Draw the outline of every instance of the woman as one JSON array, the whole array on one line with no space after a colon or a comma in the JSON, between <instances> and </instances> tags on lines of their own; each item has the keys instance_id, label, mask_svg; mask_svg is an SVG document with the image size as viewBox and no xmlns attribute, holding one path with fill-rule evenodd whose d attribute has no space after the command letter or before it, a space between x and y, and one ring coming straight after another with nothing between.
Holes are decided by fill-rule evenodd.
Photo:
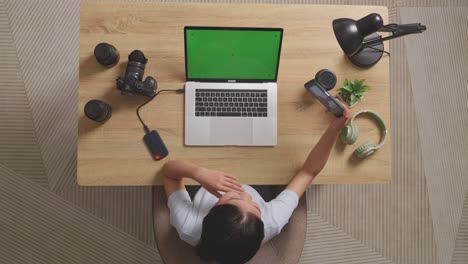
<instances>
[{"instance_id":1,"label":"woman","mask_svg":"<svg viewBox=\"0 0 468 264\"><path fill-rule=\"evenodd\" d=\"M276 236L287 223L298 203L299 198L303 195L306 189L326 164L332 148L342 128L344 128L351 116L347 107L342 117L338 118L333 117L328 127L308 156L301 170L294 176L285 189L274 199L269 202L265 202L258 192L250 186L240 184L236 177L227 173L201 167L182 161L168 161L163 168L165 192L168 198L168 205L170 212L170 222L176 229L181 239L193 246L195 246L200 257L206 260L212 260L223 264L238 263L245 263L254 256L262 244ZM183 183L183 178L189 178L195 180L202 186L192 201Z\"/></svg>"}]
</instances>

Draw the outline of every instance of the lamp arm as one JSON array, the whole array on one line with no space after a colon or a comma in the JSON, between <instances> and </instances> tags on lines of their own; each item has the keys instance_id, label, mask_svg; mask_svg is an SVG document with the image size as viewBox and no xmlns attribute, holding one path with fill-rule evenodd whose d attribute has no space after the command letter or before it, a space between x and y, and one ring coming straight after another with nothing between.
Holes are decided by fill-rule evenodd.
<instances>
[{"instance_id":1,"label":"lamp arm","mask_svg":"<svg viewBox=\"0 0 468 264\"><path fill-rule=\"evenodd\" d=\"M377 38L369 40L363 42L361 48L363 48L375 45L387 40L399 37L406 35L418 33L421 33L426 30L426 26L422 25L420 24L422 23L416 23L412 24L404 24L400 25L396 24L392 24L381 26L383 27L377 31L382 32L390 32L393 34L391 35L383 38L380 36Z\"/></svg>"}]
</instances>

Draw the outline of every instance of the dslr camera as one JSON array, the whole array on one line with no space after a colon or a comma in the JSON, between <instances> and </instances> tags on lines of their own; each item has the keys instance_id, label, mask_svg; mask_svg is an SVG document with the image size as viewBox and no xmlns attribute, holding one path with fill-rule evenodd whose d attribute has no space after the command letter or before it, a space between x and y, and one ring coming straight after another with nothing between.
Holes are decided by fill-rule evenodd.
<instances>
[{"instance_id":1,"label":"dslr camera","mask_svg":"<svg viewBox=\"0 0 468 264\"><path fill-rule=\"evenodd\" d=\"M143 82L143 78L145 66L148 60L140 50L134 50L129 54L128 59L128 63L126 69L125 75L122 77L118 77L116 81L117 83L117 87L121 92L122 95L133 96L139 94L150 97L154 96L157 88L157 81L152 77L148 75Z\"/></svg>"}]
</instances>

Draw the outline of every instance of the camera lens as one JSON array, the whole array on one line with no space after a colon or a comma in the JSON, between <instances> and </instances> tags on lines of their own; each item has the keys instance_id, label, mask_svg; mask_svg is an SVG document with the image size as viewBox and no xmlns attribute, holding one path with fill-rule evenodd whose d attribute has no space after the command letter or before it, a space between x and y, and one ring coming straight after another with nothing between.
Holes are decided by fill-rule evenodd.
<instances>
[{"instance_id":1,"label":"camera lens","mask_svg":"<svg viewBox=\"0 0 468 264\"><path fill-rule=\"evenodd\" d=\"M102 101L98 100L91 100L86 103L84 110L86 116L90 119L97 122L103 122L107 120L111 117L112 113L112 109L110 105Z\"/></svg>"},{"instance_id":2,"label":"camera lens","mask_svg":"<svg viewBox=\"0 0 468 264\"><path fill-rule=\"evenodd\" d=\"M135 78L141 81L143 77L146 63L148 61L144 54L139 50L134 50L129 54L127 67L125 75L132 78Z\"/></svg>"},{"instance_id":3,"label":"camera lens","mask_svg":"<svg viewBox=\"0 0 468 264\"><path fill-rule=\"evenodd\" d=\"M336 84L337 80L335 75L332 71L325 69L323 69L318 72L317 73L315 79L321 84L324 89L328 91L332 89L333 89Z\"/></svg>"},{"instance_id":4,"label":"camera lens","mask_svg":"<svg viewBox=\"0 0 468 264\"><path fill-rule=\"evenodd\" d=\"M118 63L120 57L119 53L115 47L107 43L100 43L95 47L94 54L96 58L97 61L101 64L107 67L112 67Z\"/></svg>"}]
</instances>

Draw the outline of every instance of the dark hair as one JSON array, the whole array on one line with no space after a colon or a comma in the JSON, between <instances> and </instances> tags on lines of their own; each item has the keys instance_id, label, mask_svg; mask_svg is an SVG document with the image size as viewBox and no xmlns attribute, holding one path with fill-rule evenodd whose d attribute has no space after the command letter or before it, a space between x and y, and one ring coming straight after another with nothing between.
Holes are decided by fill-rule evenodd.
<instances>
[{"instance_id":1,"label":"dark hair","mask_svg":"<svg viewBox=\"0 0 468 264\"><path fill-rule=\"evenodd\" d=\"M216 261L223 264L233 264L244 263L251 259L256 253L260 247L262 241L264 237L264 224L261 219L251 213L243 213L238 207L229 204L214 206L203 220L201 239L196 249L199 256L203 259L209 261Z\"/></svg>"}]
</instances>

